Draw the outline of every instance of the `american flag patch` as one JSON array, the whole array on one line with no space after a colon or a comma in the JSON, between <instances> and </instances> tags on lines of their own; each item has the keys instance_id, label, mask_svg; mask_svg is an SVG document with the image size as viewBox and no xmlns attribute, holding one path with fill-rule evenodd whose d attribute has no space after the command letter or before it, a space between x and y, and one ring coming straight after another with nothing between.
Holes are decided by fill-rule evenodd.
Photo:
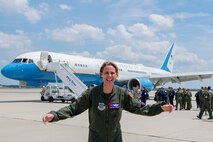
<instances>
[{"instance_id":1,"label":"american flag patch","mask_svg":"<svg viewBox=\"0 0 213 142\"><path fill-rule=\"evenodd\" d=\"M120 108L120 104L118 103L109 103L109 108L112 109L116 109Z\"/></svg>"}]
</instances>

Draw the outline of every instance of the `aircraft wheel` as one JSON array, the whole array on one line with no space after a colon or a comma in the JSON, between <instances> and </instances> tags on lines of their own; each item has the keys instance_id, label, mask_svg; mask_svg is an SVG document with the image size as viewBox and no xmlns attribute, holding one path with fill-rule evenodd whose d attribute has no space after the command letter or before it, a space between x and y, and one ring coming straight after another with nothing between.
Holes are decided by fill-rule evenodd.
<instances>
[{"instance_id":1,"label":"aircraft wheel","mask_svg":"<svg viewBox=\"0 0 213 142\"><path fill-rule=\"evenodd\" d=\"M41 101L45 101L44 96L41 96Z\"/></svg>"},{"instance_id":2,"label":"aircraft wheel","mask_svg":"<svg viewBox=\"0 0 213 142\"><path fill-rule=\"evenodd\" d=\"M64 99L61 100L63 104L65 101Z\"/></svg>"},{"instance_id":3,"label":"aircraft wheel","mask_svg":"<svg viewBox=\"0 0 213 142\"><path fill-rule=\"evenodd\" d=\"M75 100L75 98L72 98L71 101L72 104Z\"/></svg>"},{"instance_id":4,"label":"aircraft wheel","mask_svg":"<svg viewBox=\"0 0 213 142\"><path fill-rule=\"evenodd\" d=\"M53 102L54 100L54 98L53 97L49 97L49 102Z\"/></svg>"}]
</instances>

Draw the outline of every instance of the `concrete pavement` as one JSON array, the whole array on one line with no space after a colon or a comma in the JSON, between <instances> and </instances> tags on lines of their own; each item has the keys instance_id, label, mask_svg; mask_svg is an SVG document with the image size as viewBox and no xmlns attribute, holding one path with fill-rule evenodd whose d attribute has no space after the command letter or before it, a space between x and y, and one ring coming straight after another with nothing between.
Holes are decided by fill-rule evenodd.
<instances>
[{"instance_id":1,"label":"concrete pavement","mask_svg":"<svg viewBox=\"0 0 213 142\"><path fill-rule=\"evenodd\" d=\"M62 107L68 105L68 103L54 102L55 103L41 102L40 99L39 89L4 89L0 88L0 142L44 142L48 141L55 142L64 142L69 141L86 142L88 135L88 113L87 111L80 115L73 118L54 123L44 125L41 120L42 115L52 110L57 110ZM137 115L124 111L121 122L123 139L124 142L131 142L135 141L146 142L213 142L213 121L207 120L208 116L203 116L202 120L197 119L196 116L199 112L199 110L195 108L195 101L193 101L193 108L189 111L174 111L171 113L162 113L159 115L152 117L143 116ZM149 100L148 104L154 103L154 100Z\"/></svg>"}]
</instances>

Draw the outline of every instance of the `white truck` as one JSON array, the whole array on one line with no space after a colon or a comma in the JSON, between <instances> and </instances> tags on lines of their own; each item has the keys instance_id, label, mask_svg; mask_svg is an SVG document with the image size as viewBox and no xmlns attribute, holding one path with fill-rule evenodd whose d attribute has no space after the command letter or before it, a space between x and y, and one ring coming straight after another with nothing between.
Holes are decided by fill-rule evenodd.
<instances>
[{"instance_id":1,"label":"white truck","mask_svg":"<svg viewBox=\"0 0 213 142\"><path fill-rule=\"evenodd\" d=\"M69 91L67 90L69 89L61 89L57 86L59 85L55 85L49 84L45 87L43 86L41 93L40 91L41 95L41 101L47 101L52 102L56 100L56 101L59 100L63 102L68 101L74 102L75 101L75 97L73 93Z\"/></svg>"}]
</instances>

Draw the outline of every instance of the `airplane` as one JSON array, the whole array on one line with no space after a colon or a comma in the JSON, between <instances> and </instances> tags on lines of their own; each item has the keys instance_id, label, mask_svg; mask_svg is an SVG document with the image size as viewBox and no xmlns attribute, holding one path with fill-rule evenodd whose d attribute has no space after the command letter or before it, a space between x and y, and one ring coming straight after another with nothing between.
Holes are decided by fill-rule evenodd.
<instances>
[{"instance_id":1,"label":"airplane","mask_svg":"<svg viewBox=\"0 0 213 142\"><path fill-rule=\"evenodd\" d=\"M75 76L77 76L84 84L88 86L96 84L97 85L102 83L102 79L99 75L99 71L100 67L105 60L85 57L76 55L70 55L58 53L42 51L35 52L30 52L22 54L18 56L9 64L2 68L1 72L5 77L16 80L19 80L21 86L31 86L38 87L44 86L48 84L48 82L63 82L53 71L47 71L45 62L50 63L57 61L66 62L71 69ZM126 85L128 89L132 89L134 85L144 86L149 91L158 86L163 85L168 82L177 83L186 82L184 81L201 80L211 78L213 75L213 71L202 72L184 73L173 73L174 56L174 52L173 48L174 46L174 42L170 48L160 68L147 67L141 64L130 64L118 62L114 62L118 65L119 71L119 75L115 84L122 86ZM42 54L48 55L43 59Z\"/></svg>"}]
</instances>

